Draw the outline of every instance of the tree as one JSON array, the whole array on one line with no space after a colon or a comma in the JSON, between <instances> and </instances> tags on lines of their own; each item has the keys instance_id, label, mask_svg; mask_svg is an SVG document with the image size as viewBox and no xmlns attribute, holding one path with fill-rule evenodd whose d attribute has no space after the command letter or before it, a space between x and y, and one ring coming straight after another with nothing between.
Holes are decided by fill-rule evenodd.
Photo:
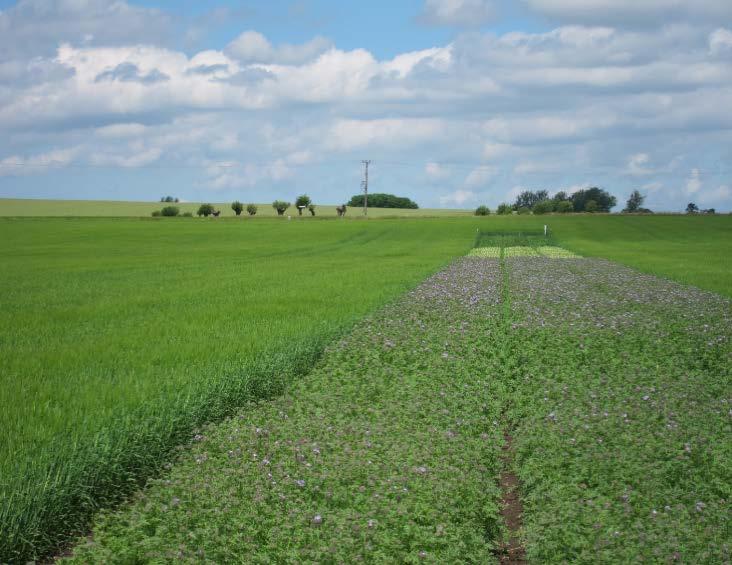
<instances>
[{"instance_id":1,"label":"tree","mask_svg":"<svg viewBox=\"0 0 732 565\"><path fill-rule=\"evenodd\" d=\"M302 210L309 207L312 202L309 196L304 194L297 197L295 204L298 209L299 215L302 215Z\"/></svg>"},{"instance_id":2,"label":"tree","mask_svg":"<svg viewBox=\"0 0 732 565\"><path fill-rule=\"evenodd\" d=\"M574 207L574 211L579 212L587 211L587 202L594 201L595 211L602 212L609 212L611 208L617 204L617 199L605 190L597 187L590 187L592 188L583 189L576 192L570 197Z\"/></svg>"},{"instance_id":3,"label":"tree","mask_svg":"<svg viewBox=\"0 0 732 565\"><path fill-rule=\"evenodd\" d=\"M697 205L695 203L691 202L687 205L686 209L686 213L689 214L693 214L698 213L699 209Z\"/></svg>"},{"instance_id":4,"label":"tree","mask_svg":"<svg viewBox=\"0 0 732 565\"><path fill-rule=\"evenodd\" d=\"M595 200L587 200L585 204L584 210L587 212L592 213L596 212L599 210L599 206Z\"/></svg>"},{"instance_id":5,"label":"tree","mask_svg":"<svg viewBox=\"0 0 732 565\"><path fill-rule=\"evenodd\" d=\"M552 200L556 203L569 200L569 197L565 191L558 191L552 198Z\"/></svg>"},{"instance_id":6,"label":"tree","mask_svg":"<svg viewBox=\"0 0 732 565\"><path fill-rule=\"evenodd\" d=\"M523 207L518 208L517 213L520 215L526 215L531 214L531 209L526 206L521 206Z\"/></svg>"},{"instance_id":7,"label":"tree","mask_svg":"<svg viewBox=\"0 0 732 565\"><path fill-rule=\"evenodd\" d=\"M574 211L574 207L571 201L567 200L561 200L555 203L555 211L559 213L570 213Z\"/></svg>"},{"instance_id":8,"label":"tree","mask_svg":"<svg viewBox=\"0 0 732 565\"><path fill-rule=\"evenodd\" d=\"M548 200L548 191L544 190L534 192L532 191L524 191L519 194L513 206L516 211L523 207L533 209L534 205L544 200Z\"/></svg>"},{"instance_id":9,"label":"tree","mask_svg":"<svg viewBox=\"0 0 732 565\"><path fill-rule=\"evenodd\" d=\"M633 190L633 191L627 201L626 208L622 211L625 213L629 213L640 212L642 209L642 205L646 197L637 190Z\"/></svg>"},{"instance_id":10,"label":"tree","mask_svg":"<svg viewBox=\"0 0 732 565\"><path fill-rule=\"evenodd\" d=\"M197 212L198 217L202 216L207 217L213 214L215 210L213 205L207 203L205 204L201 204Z\"/></svg>"},{"instance_id":11,"label":"tree","mask_svg":"<svg viewBox=\"0 0 732 565\"><path fill-rule=\"evenodd\" d=\"M279 200L275 200L272 205L273 208L277 211L278 215L282 216L285 212L291 205L291 203L284 201Z\"/></svg>"},{"instance_id":12,"label":"tree","mask_svg":"<svg viewBox=\"0 0 732 565\"><path fill-rule=\"evenodd\" d=\"M163 208L162 207L161 214L162 216L171 217L175 217L179 215L179 208L175 206L167 206Z\"/></svg>"},{"instance_id":13,"label":"tree","mask_svg":"<svg viewBox=\"0 0 732 565\"><path fill-rule=\"evenodd\" d=\"M315 212L315 206L314 204L310 204L308 207L309 212L310 212L313 217L316 215Z\"/></svg>"},{"instance_id":14,"label":"tree","mask_svg":"<svg viewBox=\"0 0 732 565\"><path fill-rule=\"evenodd\" d=\"M497 208L496 213L499 215L507 215L512 213L512 206L506 203L501 203Z\"/></svg>"},{"instance_id":15,"label":"tree","mask_svg":"<svg viewBox=\"0 0 732 565\"><path fill-rule=\"evenodd\" d=\"M474 213L474 215L479 216L487 216L490 214L490 210L487 206L483 205L477 207Z\"/></svg>"},{"instance_id":16,"label":"tree","mask_svg":"<svg viewBox=\"0 0 732 565\"><path fill-rule=\"evenodd\" d=\"M179 202L178 201L178 199L168 195L168 196L161 197L160 202L169 203Z\"/></svg>"},{"instance_id":17,"label":"tree","mask_svg":"<svg viewBox=\"0 0 732 565\"><path fill-rule=\"evenodd\" d=\"M235 212L236 216L240 216L244 208L244 206L241 202L237 201L236 201L231 204L231 209Z\"/></svg>"},{"instance_id":18,"label":"tree","mask_svg":"<svg viewBox=\"0 0 732 565\"><path fill-rule=\"evenodd\" d=\"M253 204L248 204L246 208L247 212L250 216L252 216L256 215L257 211L257 206Z\"/></svg>"},{"instance_id":19,"label":"tree","mask_svg":"<svg viewBox=\"0 0 732 565\"><path fill-rule=\"evenodd\" d=\"M716 214L716 212L715 208L711 208L703 210L703 213L706 214L712 215Z\"/></svg>"},{"instance_id":20,"label":"tree","mask_svg":"<svg viewBox=\"0 0 732 565\"><path fill-rule=\"evenodd\" d=\"M368 206L376 208L418 209L418 205L407 197L398 197L391 194L378 193L368 194ZM364 195L360 194L352 197L346 205L356 207L363 207L364 203Z\"/></svg>"},{"instance_id":21,"label":"tree","mask_svg":"<svg viewBox=\"0 0 732 565\"><path fill-rule=\"evenodd\" d=\"M553 212L555 208L555 203L551 200L545 199L534 204L533 211L534 214L541 215Z\"/></svg>"}]
</instances>

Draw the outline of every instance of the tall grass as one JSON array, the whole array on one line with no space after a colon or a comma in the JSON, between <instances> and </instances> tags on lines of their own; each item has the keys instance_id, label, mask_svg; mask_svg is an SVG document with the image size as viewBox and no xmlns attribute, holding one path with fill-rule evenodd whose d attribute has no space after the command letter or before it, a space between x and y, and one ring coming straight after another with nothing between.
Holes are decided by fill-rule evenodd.
<instances>
[{"instance_id":1,"label":"tall grass","mask_svg":"<svg viewBox=\"0 0 732 565\"><path fill-rule=\"evenodd\" d=\"M312 364L325 344L358 317L409 287L471 246L471 228L456 221L346 222L208 222L44 219L0 221L0 256L5 267L0 275L0 460L0 561L21 561L51 552L67 535L83 531L93 510L118 500L159 468L177 445L188 440L197 425L226 416L243 401L275 395Z\"/></svg>"}]
</instances>

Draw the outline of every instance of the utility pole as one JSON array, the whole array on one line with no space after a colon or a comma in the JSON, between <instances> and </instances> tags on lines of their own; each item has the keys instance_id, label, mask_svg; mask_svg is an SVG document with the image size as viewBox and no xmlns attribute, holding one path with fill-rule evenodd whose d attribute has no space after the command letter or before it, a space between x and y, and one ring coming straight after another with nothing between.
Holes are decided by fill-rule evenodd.
<instances>
[{"instance_id":1,"label":"utility pole","mask_svg":"<svg viewBox=\"0 0 732 565\"><path fill-rule=\"evenodd\" d=\"M363 212L364 216L367 216L368 204L368 171L371 160L361 160L365 167L364 174L364 179L362 182L362 186L364 190L364 207Z\"/></svg>"}]
</instances>

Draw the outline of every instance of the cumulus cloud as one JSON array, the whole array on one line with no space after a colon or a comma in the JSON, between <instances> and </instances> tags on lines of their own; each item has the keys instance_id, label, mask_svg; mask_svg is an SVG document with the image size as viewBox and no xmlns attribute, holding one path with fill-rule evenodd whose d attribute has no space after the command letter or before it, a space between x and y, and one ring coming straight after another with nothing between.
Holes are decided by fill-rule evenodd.
<instances>
[{"instance_id":1,"label":"cumulus cloud","mask_svg":"<svg viewBox=\"0 0 732 565\"><path fill-rule=\"evenodd\" d=\"M493 0L425 0L423 11L419 20L429 25L465 27L478 27L492 20L497 15Z\"/></svg>"},{"instance_id":2,"label":"cumulus cloud","mask_svg":"<svg viewBox=\"0 0 732 565\"><path fill-rule=\"evenodd\" d=\"M225 52L234 59L246 63L261 63L266 64L270 63L294 65L309 61L317 57L332 47L332 43L324 37L316 37L306 43L298 45L283 44L275 47L265 36L258 32L250 30L242 33L226 47Z\"/></svg>"},{"instance_id":3,"label":"cumulus cloud","mask_svg":"<svg viewBox=\"0 0 732 565\"><path fill-rule=\"evenodd\" d=\"M732 4L723 0L696 0L692 2L685 0L524 0L529 7L539 13L566 22L593 23L609 23L617 25L662 25L670 21L679 20L691 21L698 20L717 21L721 18L732 18Z\"/></svg>"},{"instance_id":4,"label":"cumulus cloud","mask_svg":"<svg viewBox=\"0 0 732 565\"><path fill-rule=\"evenodd\" d=\"M693 168L690 173L686 183L686 190L687 194L692 195L697 194L702 187L702 182L700 176L700 172L698 168Z\"/></svg>"},{"instance_id":5,"label":"cumulus cloud","mask_svg":"<svg viewBox=\"0 0 732 565\"><path fill-rule=\"evenodd\" d=\"M709 34L709 48L710 54L715 55L732 54L732 31L724 28L720 28Z\"/></svg>"},{"instance_id":6,"label":"cumulus cloud","mask_svg":"<svg viewBox=\"0 0 732 565\"><path fill-rule=\"evenodd\" d=\"M20 0L13 6L0 12L0 51L7 57L28 57L49 55L63 42L92 45L126 45L138 43L165 43L170 38L174 19L160 10L130 5L124 0Z\"/></svg>"},{"instance_id":7,"label":"cumulus cloud","mask_svg":"<svg viewBox=\"0 0 732 565\"><path fill-rule=\"evenodd\" d=\"M136 64L124 62L111 69L105 71L97 75L94 80L96 82L110 81L133 82L148 85L167 81L171 78L157 69L153 69L146 73L142 73Z\"/></svg>"},{"instance_id":8,"label":"cumulus cloud","mask_svg":"<svg viewBox=\"0 0 732 565\"><path fill-rule=\"evenodd\" d=\"M448 194L439 197L439 201L442 206L450 206L454 205L461 206L470 202L474 202L477 198L477 193L467 190L458 189L458 190Z\"/></svg>"}]
</instances>

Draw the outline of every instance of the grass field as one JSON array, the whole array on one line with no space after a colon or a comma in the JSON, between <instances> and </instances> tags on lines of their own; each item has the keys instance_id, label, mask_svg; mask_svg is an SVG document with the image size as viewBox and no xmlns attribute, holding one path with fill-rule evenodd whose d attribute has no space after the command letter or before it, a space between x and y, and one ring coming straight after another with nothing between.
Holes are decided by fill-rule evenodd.
<instances>
[{"instance_id":1,"label":"grass field","mask_svg":"<svg viewBox=\"0 0 732 565\"><path fill-rule=\"evenodd\" d=\"M181 213L190 212L195 215L200 203L171 203L118 201L17 199L0 199L0 216L21 217L148 217L154 211L166 206L178 206ZM371 218L388 217L427 217L468 216L472 215L472 210L425 209L381 209L371 207L368 214ZM336 205L320 205L316 205L316 218L337 218ZM277 217L277 212L272 208L271 203L257 203L258 208L255 219L263 217ZM216 209L221 211L222 217L236 217L229 203L214 203ZM347 210L347 218L358 218L363 216L363 208L349 208ZM294 217L298 216L298 210L293 206L285 213ZM312 219L310 213L306 211L302 213L304 219ZM240 219L245 220L251 219L244 210Z\"/></svg>"},{"instance_id":2,"label":"grass field","mask_svg":"<svg viewBox=\"0 0 732 565\"><path fill-rule=\"evenodd\" d=\"M355 320L394 297L472 246L478 232L536 231L548 223L554 241L586 257L603 256L640 269L732 296L732 217L628 216L494 217L358 221L207 220L201 219L7 218L0 221L0 291L0 404L6 408L0 416L0 485L2 489L0 560L38 555L73 530L82 531L87 518L97 507L111 504L145 477L158 471L168 452L201 423L220 419L249 399L279 395L297 375L307 372L326 343Z\"/></svg>"},{"instance_id":3,"label":"grass field","mask_svg":"<svg viewBox=\"0 0 732 565\"><path fill-rule=\"evenodd\" d=\"M19 549L25 557L49 547L62 531L81 527L90 510L119 496L133 480L154 471L168 449L197 424L220 417L247 398L276 395L293 375L310 367L318 350L343 327L407 288L473 244L471 226L459 222L387 221L366 224L359 222L236 222L42 219L0 221L0 255L4 268L0 277L0 406L0 478L2 489L0 562Z\"/></svg>"}]
</instances>

